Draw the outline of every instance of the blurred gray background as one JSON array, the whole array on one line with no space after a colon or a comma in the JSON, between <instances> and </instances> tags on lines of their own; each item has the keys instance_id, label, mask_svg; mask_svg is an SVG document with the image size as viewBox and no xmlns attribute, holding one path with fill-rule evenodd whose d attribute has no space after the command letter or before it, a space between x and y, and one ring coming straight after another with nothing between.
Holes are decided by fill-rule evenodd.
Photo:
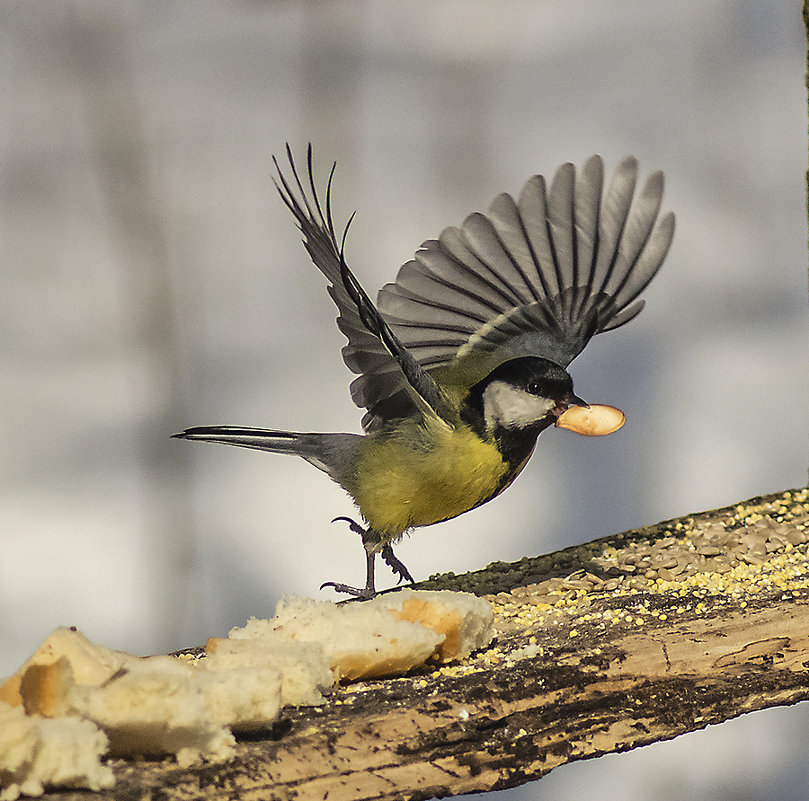
<instances>
[{"instance_id":1,"label":"blurred gray background","mask_svg":"<svg viewBox=\"0 0 809 801\"><path fill-rule=\"evenodd\" d=\"M358 538L329 519L354 510L342 491L302 460L168 439L170 434L192 424L231 423L303 430L358 430L360 413L350 402L333 307L271 182L270 154L314 144L319 178L336 159L335 212L339 224L357 209L346 253L368 291L376 291L420 244L506 190L516 194L528 176L601 152L610 168L628 152L667 175L665 208L676 211L679 226L666 266L645 295L649 306L633 324L595 340L572 367L579 395L625 409L629 423L616 435L593 441L556 429L542 435L537 455L507 494L468 516L413 534L397 551L418 579L439 571L462 572L806 482L809 384L805 195L806 105L800 4L783 0L650 2L426 0L359 2L65 2L0 4L0 334L0 537L0 674L12 671L54 626L67 623L110 646L148 654L200 643L253 615L267 616L283 593L315 594L324 579L360 582L363 563ZM809 785L807 712L804 705L757 714L641 751L562 768L540 782L501 794L507 800L597 796L601 799L805 799Z\"/></svg>"}]
</instances>

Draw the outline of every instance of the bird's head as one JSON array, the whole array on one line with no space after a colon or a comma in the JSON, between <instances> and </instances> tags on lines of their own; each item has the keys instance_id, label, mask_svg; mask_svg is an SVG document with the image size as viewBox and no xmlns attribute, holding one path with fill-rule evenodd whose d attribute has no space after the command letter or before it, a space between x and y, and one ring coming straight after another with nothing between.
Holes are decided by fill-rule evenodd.
<instances>
[{"instance_id":1,"label":"bird's head","mask_svg":"<svg viewBox=\"0 0 809 801\"><path fill-rule=\"evenodd\" d=\"M587 406L586 402L574 395L572 378L564 368L543 358L527 356L509 360L500 365L470 391L470 401L476 402L486 427L490 432L498 429L515 430L541 430L552 424L571 406Z\"/></svg>"}]
</instances>

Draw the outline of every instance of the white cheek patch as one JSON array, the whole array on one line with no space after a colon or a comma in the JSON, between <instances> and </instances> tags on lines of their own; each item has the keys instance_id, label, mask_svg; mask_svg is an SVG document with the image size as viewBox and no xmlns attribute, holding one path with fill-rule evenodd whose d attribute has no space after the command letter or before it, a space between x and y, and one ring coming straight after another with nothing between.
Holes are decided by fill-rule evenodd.
<instances>
[{"instance_id":1,"label":"white cheek patch","mask_svg":"<svg viewBox=\"0 0 809 801\"><path fill-rule=\"evenodd\" d=\"M505 428L525 428L538 422L547 416L553 409L556 402L550 399L536 396L502 381L493 381L483 392L483 404L484 416L487 426L492 428L498 425Z\"/></svg>"}]
</instances>

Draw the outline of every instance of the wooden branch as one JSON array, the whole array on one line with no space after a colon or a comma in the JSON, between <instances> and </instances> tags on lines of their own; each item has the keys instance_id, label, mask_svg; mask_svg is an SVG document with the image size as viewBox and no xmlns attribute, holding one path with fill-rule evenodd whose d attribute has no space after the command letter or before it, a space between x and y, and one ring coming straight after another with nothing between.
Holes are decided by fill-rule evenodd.
<instances>
[{"instance_id":1,"label":"wooden branch","mask_svg":"<svg viewBox=\"0 0 809 801\"><path fill-rule=\"evenodd\" d=\"M797 490L675 520L509 565L498 564L463 577L439 576L420 586L496 592L497 640L491 649L462 663L393 680L368 682L339 689L322 707L286 710L283 720L264 736L241 741L233 762L184 770L169 762L114 762L117 787L96 797L121 801L151 799L421 799L516 786L540 777L563 763L668 739L761 708L796 703L809 695L809 491ZM76 793L53 796L60 799L87 798Z\"/></svg>"}]
</instances>

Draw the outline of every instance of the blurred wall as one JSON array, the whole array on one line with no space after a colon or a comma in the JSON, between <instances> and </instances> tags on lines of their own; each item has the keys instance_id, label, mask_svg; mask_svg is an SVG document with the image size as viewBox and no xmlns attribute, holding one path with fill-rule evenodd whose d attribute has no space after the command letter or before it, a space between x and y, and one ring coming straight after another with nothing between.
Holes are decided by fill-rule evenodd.
<instances>
[{"instance_id":1,"label":"blurred wall","mask_svg":"<svg viewBox=\"0 0 809 801\"><path fill-rule=\"evenodd\" d=\"M468 516L412 535L397 551L415 575L474 569L807 481L807 355L804 54L799 9L783 0L583 3L471 0L375 2L65 2L0 4L0 250L3 280L0 295L0 537L0 673L13 670L55 625L72 623L106 644L146 653L198 643L254 615L267 615L283 593L314 594L323 580L362 581L362 557L356 537L328 520L353 511L342 491L305 463L277 456L169 440L168 435L191 424L228 423L306 430L358 430L360 413L350 402L333 307L271 182L271 154L313 143L320 180L337 159L334 203L338 224L358 210L346 251L369 292L389 280L420 243L506 190L516 194L527 177L599 151L611 167L628 152L668 176L664 207L676 211L679 226L666 266L646 294L647 308L633 324L594 341L572 367L578 394L625 409L629 423L618 435L592 442L558 430L543 434L536 457L508 494ZM783 798L807 775L782 763L807 735L799 716L774 711L722 734L725 725L704 734L716 749L731 736L730 757L682 782L680 758L668 746L565 770L509 798L613 786L618 797L694 798L754 798L756 783L787 775ZM781 757L744 781L745 752L766 738L782 743ZM682 737L688 760L710 759L710 747Z\"/></svg>"}]
</instances>

